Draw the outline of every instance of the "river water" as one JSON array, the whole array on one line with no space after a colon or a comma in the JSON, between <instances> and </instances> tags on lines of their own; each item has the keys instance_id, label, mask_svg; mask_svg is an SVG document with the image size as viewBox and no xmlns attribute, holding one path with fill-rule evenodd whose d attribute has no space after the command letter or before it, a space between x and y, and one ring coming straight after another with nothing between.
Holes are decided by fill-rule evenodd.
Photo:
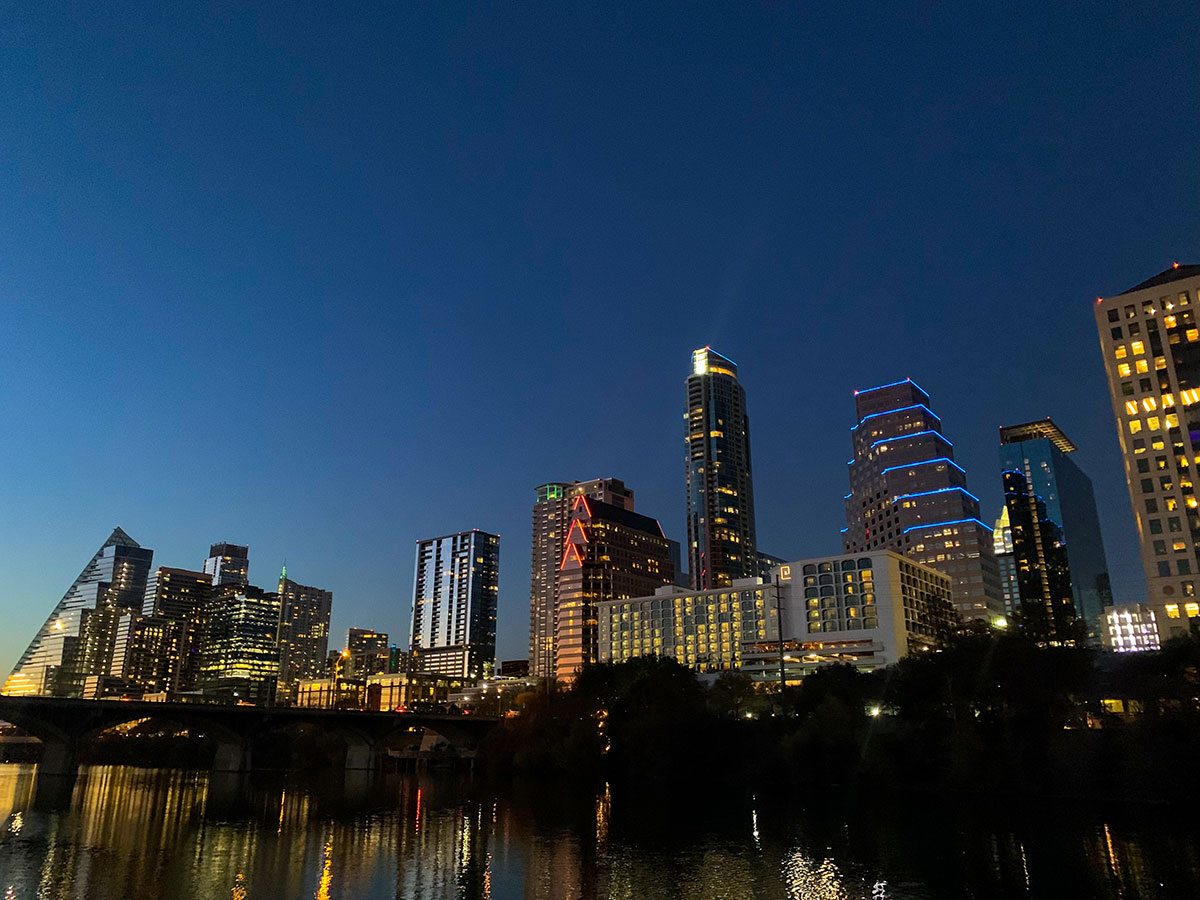
<instances>
[{"instance_id":1,"label":"river water","mask_svg":"<svg viewBox=\"0 0 1200 900\"><path fill-rule=\"evenodd\" d=\"M279 775L211 776L206 773L114 767L87 767L75 779L37 778L33 766L0 765L0 900L134 900L279 900L289 898L559 900L693 898L697 900L859 900L908 900L912 898L1200 898L1200 835L1194 820L1157 808L1087 809L1060 802L1025 803L1002 811L978 802L937 802L916 797L883 805L845 797L805 806L776 797L714 796L710 786L698 785L686 803L673 795L635 795L524 784L491 789L450 774L307 779Z\"/></svg>"}]
</instances>

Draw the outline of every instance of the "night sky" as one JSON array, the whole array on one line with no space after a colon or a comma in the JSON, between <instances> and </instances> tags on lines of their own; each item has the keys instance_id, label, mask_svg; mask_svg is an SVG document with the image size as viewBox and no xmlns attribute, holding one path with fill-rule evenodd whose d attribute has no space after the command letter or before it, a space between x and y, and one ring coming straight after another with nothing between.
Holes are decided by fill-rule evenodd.
<instances>
[{"instance_id":1,"label":"night sky","mask_svg":"<svg viewBox=\"0 0 1200 900\"><path fill-rule=\"evenodd\" d=\"M684 384L693 348L709 344L738 362L749 402L760 549L789 558L839 551L855 389L910 376L925 388L990 523L1002 508L996 427L1050 415L1081 448L1076 459L1096 484L1117 600L1137 601L1144 589L1091 306L1179 261L1200 263L1200 4L920 5L886 19L880 5L486 4L290 5L250 12L223 4L11 5L0 33L0 657L4 673L115 524L155 551L155 564L197 568L214 540L249 543L252 581L271 588L285 559L292 578L334 591L333 646L349 624L381 628L406 643L415 539L476 527L501 533L499 656L526 656L530 509L538 483L613 475L635 489L637 510L659 517L669 537L684 538Z\"/></svg>"}]
</instances>

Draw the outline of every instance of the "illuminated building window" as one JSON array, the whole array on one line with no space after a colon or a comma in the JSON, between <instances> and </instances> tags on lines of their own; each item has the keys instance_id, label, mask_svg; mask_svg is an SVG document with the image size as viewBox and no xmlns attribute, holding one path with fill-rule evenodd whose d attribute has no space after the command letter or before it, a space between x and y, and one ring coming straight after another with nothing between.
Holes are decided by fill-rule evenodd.
<instances>
[{"instance_id":1,"label":"illuminated building window","mask_svg":"<svg viewBox=\"0 0 1200 900\"><path fill-rule=\"evenodd\" d=\"M1125 407L1128 415L1137 415L1139 411L1137 401L1126 401Z\"/></svg>"},{"instance_id":2,"label":"illuminated building window","mask_svg":"<svg viewBox=\"0 0 1200 900\"><path fill-rule=\"evenodd\" d=\"M1138 419L1133 419L1128 422L1128 429L1130 434L1136 434L1142 431L1142 422Z\"/></svg>"},{"instance_id":3,"label":"illuminated building window","mask_svg":"<svg viewBox=\"0 0 1200 900\"><path fill-rule=\"evenodd\" d=\"M1149 372L1149 365L1147 360L1143 359L1135 361L1135 371L1139 374L1145 374Z\"/></svg>"},{"instance_id":4,"label":"illuminated building window","mask_svg":"<svg viewBox=\"0 0 1200 900\"><path fill-rule=\"evenodd\" d=\"M1188 618L1192 618L1200 616L1200 604L1192 602L1184 604L1185 613Z\"/></svg>"},{"instance_id":5,"label":"illuminated building window","mask_svg":"<svg viewBox=\"0 0 1200 900\"><path fill-rule=\"evenodd\" d=\"M1130 349L1134 355L1141 355L1145 353L1144 343L1138 339L1130 342Z\"/></svg>"},{"instance_id":6,"label":"illuminated building window","mask_svg":"<svg viewBox=\"0 0 1200 900\"><path fill-rule=\"evenodd\" d=\"M1129 377L1132 373L1131 367L1129 363L1120 363L1118 366L1118 372L1121 377Z\"/></svg>"},{"instance_id":7,"label":"illuminated building window","mask_svg":"<svg viewBox=\"0 0 1200 900\"><path fill-rule=\"evenodd\" d=\"M1114 355L1116 359L1123 359L1127 357L1128 353L1126 348L1124 345L1117 346L1114 351Z\"/></svg>"}]
</instances>

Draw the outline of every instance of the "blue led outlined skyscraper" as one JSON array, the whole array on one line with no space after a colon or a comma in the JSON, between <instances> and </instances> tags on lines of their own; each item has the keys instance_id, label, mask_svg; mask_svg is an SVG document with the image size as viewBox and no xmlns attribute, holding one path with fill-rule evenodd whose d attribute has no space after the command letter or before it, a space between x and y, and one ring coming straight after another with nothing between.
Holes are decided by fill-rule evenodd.
<instances>
[{"instance_id":1,"label":"blue led outlined skyscraper","mask_svg":"<svg viewBox=\"0 0 1200 900\"><path fill-rule=\"evenodd\" d=\"M993 529L980 520L979 500L967 490L966 472L954 462L953 444L942 434L940 418L928 407L929 395L910 379L854 393L858 422L852 429L854 457L849 463L850 493L845 496L847 527L843 533L844 550L849 553L890 548L951 576L953 601L961 619L993 620L1003 615L1004 605L998 566L993 552Z\"/></svg>"},{"instance_id":2,"label":"blue led outlined skyscraper","mask_svg":"<svg viewBox=\"0 0 1200 900\"><path fill-rule=\"evenodd\" d=\"M1102 631L1104 607L1113 604L1107 564L1092 482L1070 456L1077 448L1054 422L1048 419L1000 428L999 454L1002 474L1012 471L1019 472L1025 479L1029 492L1044 503L1046 517L1060 529L1066 555L1075 613L1083 622L1089 639L1098 645Z\"/></svg>"},{"instance_id":3,"label":"blue led outlined skyscraper","mask_svg":"<svg viewBox=\"0 0 1200 900\"><path fill-rule=\"evenodd\" d=\"M692 353L692 373L686 380L687 409L685 416L688 566L693 589L728 586L736 579L759 575L756 541L749 431L745 392L737 378L737 364L706 346Z\"/></svg>"}]
</instances>

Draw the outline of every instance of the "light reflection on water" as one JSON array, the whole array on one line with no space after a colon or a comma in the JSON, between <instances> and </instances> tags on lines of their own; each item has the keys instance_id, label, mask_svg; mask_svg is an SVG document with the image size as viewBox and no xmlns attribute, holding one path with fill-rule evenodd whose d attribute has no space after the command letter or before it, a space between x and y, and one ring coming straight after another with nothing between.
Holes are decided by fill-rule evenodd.
<instances>
[{"instance_id":1,"label":"light reflection on water","mask_svg":"<svg viewBox=\"0 0 1200 900\"><path fill-rule=\"evenodd\" d=\"M0 896L5 900L44 898L175 900L310 898L333 900L484 898L535 900L920 900L945 897L1012 898L1090 897L1127 899L1200 896L1200 844L1152 813L1117 821L1048 811L1001 822L973 813L846 809L799 810L746 798L715 806L701 802L682 810L672 798L630 798L606 787L593 798L571 790L519 787L494 797L454 777L400 776L304 784L278 776L241 777L118 767L92 767L73 781L35 778L33 766L0 766Z\"/></svg>"}]
</instances>

